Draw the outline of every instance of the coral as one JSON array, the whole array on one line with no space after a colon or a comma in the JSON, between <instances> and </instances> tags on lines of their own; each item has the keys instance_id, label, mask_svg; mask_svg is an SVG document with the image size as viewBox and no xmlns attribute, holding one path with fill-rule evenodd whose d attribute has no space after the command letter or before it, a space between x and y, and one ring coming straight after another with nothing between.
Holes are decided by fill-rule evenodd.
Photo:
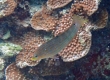
<instances>
[{"instance_id":1,"label":"coral","mask_svg":"<svg viewBox=\"0 0 110 80\"><path fill-rule=\"evenodd\" d=\"M70 13L71 12L72 13L76 13L80 15L86 15L91 16L98 8L99 2L101 1L97 0L85 0L81 1L83 0L80 1L76 0L75 2L71 7Z\"/></svg>"},{"instance_id":2,"label":"coral","mask_svg":"<svg viewBox=\"0 0 110 80\"><path fill-rule=\"evenodd\" d=\"M90 48L91 44L91 35L90 31L86 31L85 28L81 28L78 32L76 36L61 52L57 53L62 57L63 61L68 62L70 62L81 58L87 54Z\"/></svg>"},{"instance_id":3,"label":"coral","mask_svg":"<svg viewBox=\"0 0 110 80\"><path fill-rule=\"evenodd\" d=\"M6 69L5 71L6 79L7 80L30 80L30 79L26 77L24 73L23 73L21 69L17 68L16 64L15 63L11 63Z\"/></svg>"},{"instance_id":4,"label":"coral","mask_svg":"<svg viewBox=\"0 0 110 80\"><path fill-rule=\"evenodd\" d=\"M4 57L11 57L19 53L22 49L22 47L18 45L11 43L0 43L0 52L2 53L1 56Z\"/></svg>"},{"instance_id":5,"label":"coral","mask_svg":"<svg viewBox=\"0 0 110 80\"><path fill-rule=\"evenodd\" d=\"M53 16L51 16L51 11L50 11L45 7L47 6L43 6L43 7L41 11L35 13L32 17L31 22L32 28L34 28L36 30L41 30L50 31L54 29L56 25L57 21L55 17Z\"/></svg>"},{"instance_id":6,"label":"coral","mask_svg":"<svg viewBox=\"0 0 110 80\"><path fill-rule=\"evenodd\" d=\"M73 19L71 14L66 14L59 19L57 24L59 25L56 27L56 31L54 28L53 32L54 36L60 35L61 34L67 30L69 28L70 28L73 23Z\"/></svg>"},{"instance_id":7,"label":"coral","mask_svg":"<svg viewBox=\"0 0 110 80\"><path fill-rule=\"evenodd\" d=\"M54 9L63 7L72 1L73 0L48 0L47 2L47 6L50 8Z\"/></svg>"},{"instance_id":8,"label":"coral","mask_svg":"<svg viewBox=\"0 0 110 80\"><path fill-rule=\"evenodd\" d=\"M103 29L98 31L94 31L93 36L92 34L93 40L92 45L90 50L88 54L85 58L83 58L78 61L74 62L74 66L75 65L72 70L75 77L75 80L87 80L85 79L92 80L90 79L95 80L95 79L100 80L108 80L110 79L109 74L110 76L110 66L109 68L110 64L110 33L109 28L105 28L107 29Z\"/></svg>"},{"instance_id":9,"label":"coral","mask_svg":"<svg viewBox=\"0 0 110 80\"><path fill-rule=\"evenodd\" d=\"M55 56L53 59L43 60L36 66L32 67L29 72L30 73L36 75L48 76L53 75L58 75L63 74L69 71L67 70L70 69L73 65L72 66L73 62L68 63L70 62L67 63L63 62L61 58L59 56Z\"/></svg>"},{"instance_id":10,"label":"coral","mask_svg":"<svg viewBox=\"0 0 110 80\"><path fill-rule=\"evenodd\" d=\"M23 50L16 56L16 65L20 67L21 68L28 66L33 66L37 65L39 61L31 61L31 59L36 51L37 47L44 43L45 42L41 36L40 35L36 35L36 33L34 32L30 32L26 33L22 36L15 38L14 38L12 42L13 42L22 46Z\"/></svg>"},{"instance_id":11,"label":"coral","mask_svg":"<svg viewBox=\"0 0 110 80\"><path fill-rule=\"evenodd\" d=\"M14 9L16 8L17 4L14 0L1 0L0 3L0 17L7 16L13 13Z\"/></svg>"},{"instance_id":12,"label":"coral","mask_svg":"<svg viewBox=\"0 0 110 80\"><path fill-rule=\"evenodd\" d=\"M101 29L105 27L106 27L108 20L108 11L105 9L99 8L99 10L90 17L92 18L94 18L90 20L93 20L94 26L93 30ZM97 17L97 19L94 19L95 18Z\"/></svg>"},{"instance_id":13,"label":"coral","mask_svg":"<svg viewBox=\"0 0 110 80\"><path fill-rule=\"evenodd\" d=\"M68 62L70 62L78 59L81 58L87 54L90 48L91 44L91 36L92 36L90 31L91 30L86 28L90 27L94 27L90 24L83 24L79 31L78 32L75 38L73 38L73 39L61 52L57 53L62 57L63 61ZM72 14L68 13L64 15L59 19L58 28L57 26L56 30L53 31L54 36L58 36L60 34L64 32L69 28L70 28L72 24L74 24L75 19L72 17L75 16L71 13Z\"/></svg>"},{"instance_id":14,"label":"coral","mask_svg":"<svg viewBox=\"0 0 110 80\"><path fill-rule=\"evenodd\" d=\"M0 73L2 69L3 70L5 66L5 64L3 63L5 63L4 59L0 57Z\"/></svg>"}]
</instances>

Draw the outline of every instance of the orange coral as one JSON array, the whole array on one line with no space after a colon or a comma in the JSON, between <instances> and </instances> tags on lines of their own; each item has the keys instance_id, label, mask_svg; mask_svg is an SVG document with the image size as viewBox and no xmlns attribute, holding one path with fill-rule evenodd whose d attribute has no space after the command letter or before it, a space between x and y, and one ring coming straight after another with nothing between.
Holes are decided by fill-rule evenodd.
<instances>
[{"instance_id":1,"label":"orange coral","mask_svg":"<svg viewBox=\"0 0 110 80\"><path fill-rule=\"evenodd\" d=\"M38 12L35 13L32 18L31 21L32 28L34 28L36 30L41 30L50 31L54 29L56 25L57 21L55 18L56 17L51 16L51 11L47 10L47 9L44 5L42 9L42 10Z\"/></svg>"},{"instance_id":2,"label":"orange coral","mask_svg":"<svg viewBox=\"0 0 110 80\"><path fill-rule=\"evenodd\" d=\"M5 72L6 80L31 80L27 78L26 77L23 73L22 71L21 73L21 69L17 68L16 64L14 63L11 64L7 67Z\"/></svg>"},{"instance_id":3,"label":"orange coral","mask_svg":"<svg viewBox=\"0 0 110 80\"><path fill-rule=\"evenodd\" d=\"M62 57L63 61L68 62L70 62L81 58L87 54L90 48L91 44L91 35L90 31L86 31L86 28L85 30L86 26L85 28L82 27L78 32L76 37L66 46L68 47L65 47L61 52L57 53Z\"/></svg>"},{"instance_id":4,"label":"orange coral","mask_svg":"<svg viewBox=\"0 0 110 80\"><path fill-rule=\"evenodd\" d=\"M7 16L11 14L11 12L12 14L14 10L17 5L18 4L14 1L16 0L2 0L4 1L0 1L0 10L1 8L0 13L0 17Z\"/></svg>"},{"instance_id":5,"label":"orange coral","mask_svg":"<svg viewBox=\"0 0 110 80\"><path fill-rule=\"evenodd\" d=\"M71 14L66 14L60 18L58 22L58 27L57 25L56 30L53 30L54 36L56 36L64 32L69 28L70 28L73 23L73 19Z\"/></svg>"},{"instance_id":6,"label":"orange coral","mask_svg":"<svg viewBox=\"0 0 110 80\"><path fill-rule=\"evenodd\" d=\"M53 9L54 9L58 8L63 7L72 1L73 0L48 0L47 2L47 6Z\"/></svg>"},{"instance_id":7,"label":"orange coral","mask_svg":"<svg viewBox=\"0 0 110 80\"><path fill-rule=\"evenodd\" d=\"M98 0L84 0L78 1L76 0L75 2L71 7L71 8L70 12L73 13L78 13L79 15L86 14L89 16L93 14L98 8L99 2Z\"/></svg>"},{"instance_id":8,"label":"orange coral","mask_svg":"<svg viewBox=\"0 0 110 80\"><path fill-rule=\"evenodd\" d=\"M40 62L38 61L31 61L30 57L31 59L36 51L37 47L41 45L43 42L44 44L44 41L42 37L41 36L37 36L36 33L32 32L27 32L29 33L26 33L22 36L18 37L14 39L13 40L14 43L21 45L23 49L16 57L16 62L17 66L19 66L21 68L28 66L34 66L38 64Z\"/></svg>"}]
</instances>

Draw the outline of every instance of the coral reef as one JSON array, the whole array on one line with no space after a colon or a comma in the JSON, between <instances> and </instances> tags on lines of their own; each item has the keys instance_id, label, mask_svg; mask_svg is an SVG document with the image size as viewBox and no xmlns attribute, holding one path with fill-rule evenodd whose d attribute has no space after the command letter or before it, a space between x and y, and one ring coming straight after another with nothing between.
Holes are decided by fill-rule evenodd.
<instances>
[{"instance_id":1,"label":"coral reef","mask_svg":"<svg viewBox=\"0 0 110 80\"><path fill-rule=\"evenodd\" d=\"M38 1L32 0L0 0L0 23L0 40L4 42L0 42L0 53L1 51L0 57L1 55L0 72L3 80L94 80L98 77L100 78L99 80L103 79L104 80L109 80L110 69L109 56L110 51L109 46L110 33L108 28L105 28L109 19L108 7L105 7L105 4L102 4L103 0L48 0L36 0ZM69 43L64 49L59 52L54 56L53 57L40 60L36 61L38 60L33 61L32 58L33 56L38 57L35 54L41 45L46 43L50 40L55 38L59 36L65 32L73 25L77 25L78 22L81 26L76 35ZM77 18L73 16L76 15L82 18L80 19L75 19ZM82 24L84 20L86 23ZM5 79L4 76L4 70L5 72ZM48 37L48 39L46 38L44 37ZM80 20L83 19L83 21ZM57 41L56 44L58 44ZM54 48L53 45L52 48Z\"/></svg>"}]
</instances>

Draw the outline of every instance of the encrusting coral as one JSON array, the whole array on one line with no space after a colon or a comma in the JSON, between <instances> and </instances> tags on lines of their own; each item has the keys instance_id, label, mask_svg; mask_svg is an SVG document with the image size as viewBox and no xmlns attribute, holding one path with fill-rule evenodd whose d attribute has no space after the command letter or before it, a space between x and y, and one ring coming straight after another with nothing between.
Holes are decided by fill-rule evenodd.
<instances>
[{"instance_id":1,"label":"encrusting coral","mask_svg":"<svg viewBox=\"0 0 110 80\"><path fill-rule=\"evenodd\" d=\"M47 6L52 9L54 9L58 8L63 7L72 1L73 0L48 0L47 2Z\"/></svg>"},{"instance_id":2,"label":"encrusting coral","mask_svg":"<svg viewBox=\"0 0 110 80\"><path fill-rule=\"evenodd\" d=\"M23 72L21 72L21 69L17 68L16 64L14 63L11 64L7 67L5 72L6 74L5 73L6 77L6 80L29 80L31 79L27 78Z\"/></svg>"},{"instance_id":3,"label":"encrusting coral","mask_svg":"<svg viewBox=\"0 0 110 80\"><path fill-rule=\"evenodd\" d=\"M14 9L16 8L17 4L15 1L16 0L0 0L0 18L6 16L7 16L13 13Z\"/></svg>"},{"instance_id":4,"label":"encrusting coral","mask_svg":"<svg viewBox=\"0 0 110 80\"><path fill-rule=\"evenodd\" d=\"M66 14L59 19L57 24L58 24L56 28L55 26L55 29L53 31L54 36L60 35L61 34L67 30L69 28L70 28L73 23L74 19L73 21L73 16L70 14Z\"/></svg>"},{"instance_id":5,"label":"encrusting coral","mask_svg":"<svg viewBox=\"0 0 110 80\"><path fill-rule=\"evenodd\" d=\"M50 31L54 29L56 25L57 21L57 19L53 16L51 16L51 12L53 11L48 10L46 6L43 6L41 11L36 12L32 17L31 22L32 28L34 28L36 30L41 30Z\"/></svg>"},{"instance_id":6,"label":"encrusting coral","mask_svg":"<svg viewBox=\"0 0 110 80\"><path fill-rule=\"evenodd\" d=\"M78 1L80 0L75 0L75 2L71 7L70 13L71 12L72 13L76 13L80 15L85 15L85 14L89 16L91 16L98 8L98 7L100 0L84 0Z\"/></svg>"}]
</instances>

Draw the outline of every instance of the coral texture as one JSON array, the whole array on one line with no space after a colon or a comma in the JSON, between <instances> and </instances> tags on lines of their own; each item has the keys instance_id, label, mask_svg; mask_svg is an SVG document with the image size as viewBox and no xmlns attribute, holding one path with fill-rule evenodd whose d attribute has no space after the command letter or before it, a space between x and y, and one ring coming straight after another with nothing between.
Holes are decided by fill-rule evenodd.
<instances>
[{"instance_id":1,"label":"coral texture","mask_svg":"<svg viewBox=\"0 0 110 80\"><path fill-rule=\"evenodd\" d=\"M13 13L14 9L16 8L17 4L15 1L16 0L1 0L0 3L0 17L7 16Z\"/></svg>"},{"instance_id":2,"label":"coral texture","mask_svg":"<svg viewBox=\"0 0 110 80\"><path fill-rule=\"evenodd\" d=\"M56 28L56 29L53 30L54 37L55 36L57 36L61 34L67 30L67 29L71 27L73 23L73 19L71 14L66 14L59 19L57 24L58 24Z\"/></svg>"},{"instance_id":3,"label":"coral texture","mask_svg":"<svg viewBox=\"0 0 110 80\"><path fill-rule=\"evenodd\" d=\"M18 68L17 67L15 63L10 64L8 67L7 67L5 71L6 79L7 80L31 80L27 78L26 77L23 72L20 72L22 71Z\"/></svg>"},{"instance_id":4,"label":"coral texture","mask_svg":"<svg viewBox=\"0 0 110 80\"><path fill-rule=\"evenodd\" d=\"M106 9L103 9L99 8L99 10L92 16L91 17L93 18L93 23L95 23L94 28L94 30L102 29L103 28L107 25L108 19L108 13ZM97 19L94 19L96 17L97 15Z\"/></svg>"},{"instance_id":5,"label":"coral texture","mask_svg":"<svg viewBox=\"0 0 110 80\"><path fill-rule=\"evenodd\" d=\"M54 29L56 25L57 21L54 16L51 16L51 11L46 8L46 6L43 6L42 10L40 11L35 13L32 17L31 22L32 28L34 28L36 30L41 30L50 31Z\"/></svg>"},{"instance_id":6,"label":"coral texture","mask_svg":"<svg viewBox=\"0 0 110 80\"><path fill-rule=\"evenodd\" d=\"M47 6L50 8L54 9L58 8L63 7L72 1L73 0L48 0L47 2Z\"/></svg>"},{"instance_id":7,"label":"coral texture","mask_svg":"<svg viewBox=\"0 0 110 80\"><path fill-rule=\"evenodd\" d=\"M88 52L90 48L91 44L91 35L90 31L85 31L85 28L81 28L74 39L66 46L68 47L65 47L61 52L57 53L62 57L63 61L64 61L68 62L69 60L69 62L72 61L76 60L86 55Z\"/></svg>"},{"instance_id":8,"label":"coral texture","mask_svg":"<svg viewBox=\"0 0 110 80\"><path fill-rule=\"evenodd\" d=\"M33 57L33 56L36 51L37 47L41 45L43 42L44 44L44 41L42 37L37 35L35 35L37 34L33 32L29 32L25 34L24 33L23 37L20 37L13 39L14 42L22 46L23 50L17 55L16 60L16 65L20 67L21 68L28 66L33 66L37 65L39 61L31 61L31 59L29 58ZM19 44L18 41L21 41Z\"/></svg>"},{"instance_id":9,"label":"coral texture","mask_svg":"<svg viewBox=\"0 0 110 80\"><path fill-rule=\"evenodd\" d=\"M44 60L40 62L41 63L36 66L32 67L29 71L29 73L36 75L48 76L53 75L58 75L63 74L69 71L67 70L73 66L72 64L74 64L72 62L68 63L63 62L59 56L56 56L52 59Z\"/></svg>"},{"instance_id":10,"label":"coral texture","mask_svg":"<svg viewBox=\"0 0 110 80\"><path fill-rule=\"evenodd\" d=\"M71 10L69 10L73 13L74 11L74 13L78 13L80 15L85 14L89 16L93 14L98 8L99 2L99 0L80 0L82 1L77 0L74 2L76 3L71 6Z\"/></svg>"}]
</instances>

